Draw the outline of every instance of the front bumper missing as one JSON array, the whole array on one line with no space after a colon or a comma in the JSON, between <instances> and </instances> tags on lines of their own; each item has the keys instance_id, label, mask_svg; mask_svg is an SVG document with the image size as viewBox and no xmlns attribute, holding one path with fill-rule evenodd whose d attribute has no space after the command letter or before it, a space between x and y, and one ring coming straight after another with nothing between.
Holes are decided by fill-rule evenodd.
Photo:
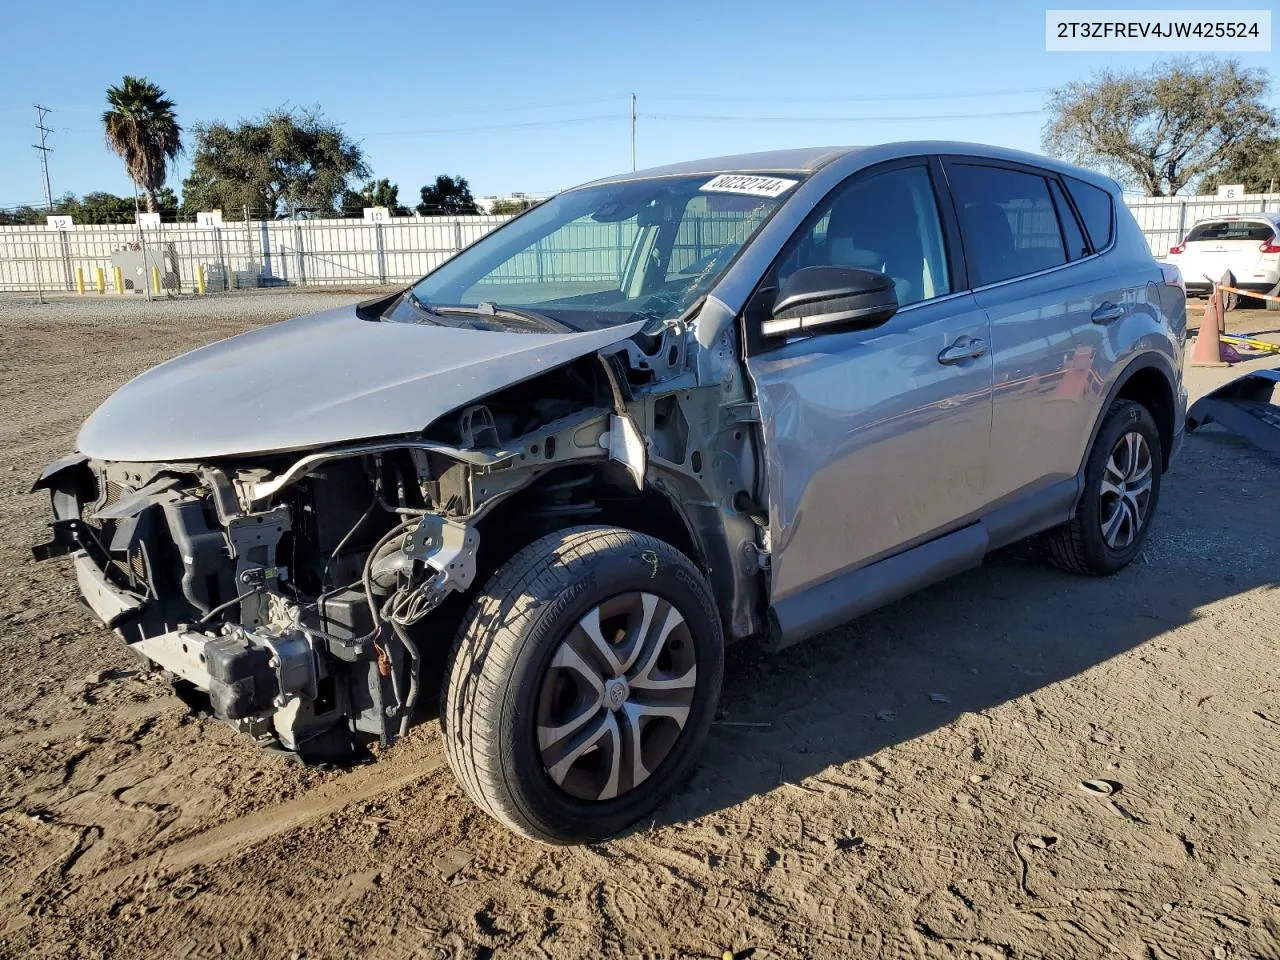
<instances>
[{"instance_id":1,"label":"front bumper missing","mask_svg":"<svg viewBox=\"0 0 1280 960\"><path fill-rule=\"evenodd\" d=\"M1187 430L1194 431L1206 423L1215 423L1242 437L1259 448L1280 456L1280 406L1273 403L1273 394L1280 381L1280 368L1253 371L1231 381L1197 400L1188 411L1186 421Z\"/></svg>"},{"instance_id":2,"label":"front bumper missing","mask_svg":"<svg viewBox=\"0 0 1280 960\"><path fill-rule=\"evenodd\" d=\"M109 627L115 628L123 622L138 615L144 607L146 599L121 589L110 582L103 571L97 566L87 552L80 550L74 556L74 568L78 586L85 603L93 613Z\"/></svg>"},{"instance_id":3,"label":"front bumper missing","mask_svg":"<svg viewBox=\"0 0 1280 960\"><path fill-rule=\"evenodd\" d=\"M387 746L406 730L415 700L417 646L404 632L451 592L468 588L474 577L479 534L472 525L431 514L422 516L380 556L393 583L375 587L374 599L383 615L375 616L360 585L328 591L311 603L297 593L288 568L277 562L277 547L293 527L292 507L284 504L258 512L242 512L239 503L218 503L205 475L195 487L182 478L195 475L188 468L106 466L140 487L103 493L111 475L79 456L50 465L35 486L50 492L54 516L51 540L32 549L37 560L69 554L84 605L148 662L207 697L212 714L264 743L280 745L307 760L346 762L374 739ZM384 620L396 578L408 575L417 595L412 604L397 604L395 626Z\"/></svg>"}]
</instances>

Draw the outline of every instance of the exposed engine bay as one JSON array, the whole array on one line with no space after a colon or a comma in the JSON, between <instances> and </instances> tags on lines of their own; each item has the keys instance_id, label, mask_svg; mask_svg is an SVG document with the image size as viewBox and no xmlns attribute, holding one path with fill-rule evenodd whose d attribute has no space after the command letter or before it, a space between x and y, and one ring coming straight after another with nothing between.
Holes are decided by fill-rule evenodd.
<instances>
[{"instance_id":1,"label":"exposed engine bay","mask_svg":"<svg viewBox=\"0 0 1280 960\"><path fill-rule=\"evenodd\" d=\"M74 456L50 465L36 486L50 490L54 507L53 540L34 549L39 559L71 552L85 601L141 658L208 703L211 713L258 740L313 761L342 761L370 742L390 745L436 693L424 694L424 664L445 654L473 591L516 551L546 533L581 524L611 522L654 532L699 559L716 583L728 632L741 637L762 631L769 532L756 496L756 460L749 425L758 415L746 397L729 335L713 351L689 349L697 333L685 324L671 324L507 387L436 420L420 434L360 441L318 449L179 463L131 463Z\"/></svg>"}]
</instances>

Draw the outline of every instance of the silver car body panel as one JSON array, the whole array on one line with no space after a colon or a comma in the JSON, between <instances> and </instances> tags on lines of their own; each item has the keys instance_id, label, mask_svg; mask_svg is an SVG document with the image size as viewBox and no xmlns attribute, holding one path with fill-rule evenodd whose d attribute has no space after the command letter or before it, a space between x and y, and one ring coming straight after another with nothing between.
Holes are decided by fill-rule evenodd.
<instances>
[{"instance_id":1,"label":"silver car body panel","mask_svg":"<svg viewBox=\"0 0 1280 960\"><path fill-rule=\"evenodd\" d=\"M1174 387L1175 448L1186 401L1180 375L1186 311L1167 307L1157 286L1160 274L1132 217L1124 213L1119 186L1108 178L1023 152L945 142L922 142L853 149L819 167L764 227L712 292L739 313L761 278L811 211L838 185L867 167L908 157L968 157L1022 164L1075 177L1109 192L1117 209L1115 237L1106 250L1059 267L907 307L877 329L805 338L748 358L747 369L758 390L769 490L774 646L786 645L978 562L992 549L1066 520L1078 497L1082 467L1102 415L1134 360L1161 368ZM992 343L992 351L969 369L941 368L937 352L963 333ZM1092 318L1105 303L1124 307L1121 319L1099 324Z\"/></svg>"},{"instance_id":2,"label":"silver car body panel","mask_svg":"<svg viewBox=\"0 0 1280 960\"><path fill-rule=\"evenodd\" d=\"M81 453L97 459L136 462L197 460L260 452L296 450L367 438L418 432L440 416L472 400L628 338L642 328L640 321L604 330L569 334L512 333L360 319L354 307L344 307L260 328L179 356L132 379L100 406L83 425L76 444Z\"/></svg>"},{"instance_id":3,"label":"silver car body panel","mask_svg":"<svg viewBox=\"0 0 1280 960\"><path fill-rule=\"evenodd\" d=\"M948 367L937 362L939 351L962 336L988 340L988 318L969 293L904 307L881 327L798 340L748 360L758 390L770 487L773 600L778 601L975 512L986 503L991 414L991 355Z\"/></svg>"}]
</instances>

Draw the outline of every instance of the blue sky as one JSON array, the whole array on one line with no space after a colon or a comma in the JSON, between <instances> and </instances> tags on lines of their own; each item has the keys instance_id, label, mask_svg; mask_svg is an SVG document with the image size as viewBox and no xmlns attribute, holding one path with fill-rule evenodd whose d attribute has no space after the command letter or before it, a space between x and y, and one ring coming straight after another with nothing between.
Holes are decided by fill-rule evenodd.
<instances>
[{"instance_id":1,"label":"blue sky","mask_svg":"<svg viewBox=\"0 0 1280 960\"><path fill-rule=\"evenodd\" d=\"M630 167L629 94L638 94L638 164L642 167L680 159L785 146L932 138L976 140L1037 151L1046 90L1105 66L1144 68L1157 55L1045 53L1043 4L938 2L713 2L709 0L561 3L500 0L447 4L399 1L358 5L333 2L180 4L53 2L9 4L2 18L10 41L0 65L0 207L43 199L31 104L51 105L53 193L106 190L126 195L132 191L120 161L104 147L99 122L106 87L127 73L145 76L170 93L184 126L216 119L234 121L282 104L317 105L362 144L375 174L399 183L403 202L439 173L464 174L477 194L550 191ZM1274 67L1275 52L1238 55L1247 65ZM182 160L170 183L177 188L189 162ZM1208 6L1165 1L1161 8Z\"/></svg>"}]
</instances>

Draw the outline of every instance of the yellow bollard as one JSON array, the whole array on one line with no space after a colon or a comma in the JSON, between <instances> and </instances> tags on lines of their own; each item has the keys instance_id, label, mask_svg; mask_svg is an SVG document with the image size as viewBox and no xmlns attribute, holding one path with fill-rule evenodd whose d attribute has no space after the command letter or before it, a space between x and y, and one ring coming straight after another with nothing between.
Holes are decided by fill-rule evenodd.
<instances>
[{"instance_id":1,"label":"yellow bollard","mask_svg":"<svg viewBox=\"0 0 1280 960\"><path fill-rule=\"evenodd\" d=\"M158 267L153 265L152 267L151 274L154 293L158 294L162 292L160 277Z\"/></svg>"},{"instance_id":2,"label":"yellow bollard","mask_svg":"<svg viewBox=\"0 0 1280 960\"><path fill-rule=\"evenodd\" d=\"M206 289L206 281L205 268L203 264L198 266L196 279L197 285L197 293L202 296L205 295Z\"/></svg>"},{"instance_id":3,"label":"yellow bollard","mask_svg":"<svg viewBox=\"0 0 1280 960\"><path fill-rule=\"evenodd\" d=\"M98 294L103 295L105 292L105 273L103 267L99 266L95 266L95 283Z\"/></svg>"},{"instance_id":4,"label":"yellow bollard","mask_svg":"<svg viewBox=\"0 0 1280 960\"><path fill-rule=\"evenodd\" d=\"M85 285L83 269L80 267L75 267L76 279L76 287L79 295L85 295Z\"/></svg>"},{"instance_id":5,"label":"yellow bollard","mask_svg":"<svg viewBox=\"0 0 1280 960\"><path fill-rule=\"evenodd\" d=\"M118 295L125 295L125 289L122 271L119 266L113 267L115 289Z\"/></svg>"}]
</instances>

